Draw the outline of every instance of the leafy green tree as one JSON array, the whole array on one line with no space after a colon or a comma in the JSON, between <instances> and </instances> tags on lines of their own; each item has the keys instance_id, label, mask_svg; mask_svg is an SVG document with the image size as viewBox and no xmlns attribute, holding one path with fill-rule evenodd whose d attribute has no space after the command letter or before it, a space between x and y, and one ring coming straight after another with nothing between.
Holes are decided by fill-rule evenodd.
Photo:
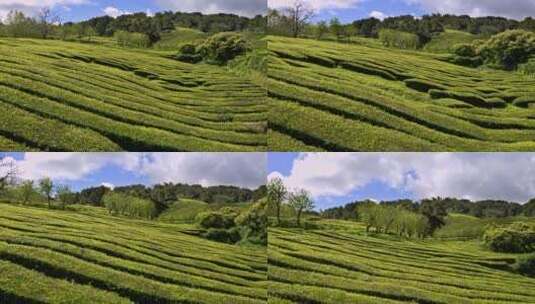
<instances>
[{"instance_id":1,"label":"leafy green tree","mask_svg":"<svg viewBox=\"0 0 535 304\"><path fill-rule=\"evenodd\" d=\"M277 224L280 224L280 220L281 206L288 194L288 192L281 178L276 177L270 180L267 185L267 201L270 208L274 207L276 212Z\"/></svg>"},{"instance_id":2,"label":"leafy green tree","mask_svg":"<svg viewBox=\"0 0 535 304\"><path fill-rule=\"evenodd\" d=\"M23 203L26 204L29 202L35 192L34 185L34 181L32 180L26 180L21 184L20 189L21 198Z\"/></svg>"},{"instance_id":3,"label":"leafy green tree","mask_svg":"<svg viewBox=\"0 0 535 304\"><path fill-rule=\"evenodd\" d=\"M315 206L313 201L309 192L303 189L295 191L289 194L288 203L296 212L297 225L300 226L300 222L303 211L304 212L312 211Z\"/></svg>"},{"instance_id":4,"label":"leafy green tree","mask_svg":"<svg viewBox=\"0 0 535 304\"><path fill-rule=\"evenodd\" d=\"M53 193L54 185L51 179L47 177L45 177L39 181L39 189L42 195L46 198L49 210L51 207L51 202Z\"/></svg>"},{"instance_id":5,"label":"leafy green tree","mask_svg":"<svg viewBox=\"0 0 535 304\"><path fill-rule=\"evenodd\" d=\"M65 209L66 205L72 201L72 198L73 194L69 186L67 185L58 185L56 189L56 193L61 203L62 209Z\"/></svg>"},{"instance_id":6,"label":"leafy green tree","mask_svg":"<svg viewBox=\"0 0 535 304\"><path fill-rule=\"evenodd\" d=\"M327 34L329 31L329 27L325 21L322 21L318 23L316 27L316 38L317 40L321 40L325 34Z\"/></svg>"},{"instance_id":7,"label":"leafy green tree","mask_svg":"<svg viewBox=\"0 0 535 304\"><path fill-rule=\"evenodd\" d=\"M487 64L496 65L505 69L510 70L516 69L519 64L526 62L531 56L535 55L535 33L522 30L511 30L499 34L492 37L478 48L478 53Z\"/></svg>"}]
</instances>

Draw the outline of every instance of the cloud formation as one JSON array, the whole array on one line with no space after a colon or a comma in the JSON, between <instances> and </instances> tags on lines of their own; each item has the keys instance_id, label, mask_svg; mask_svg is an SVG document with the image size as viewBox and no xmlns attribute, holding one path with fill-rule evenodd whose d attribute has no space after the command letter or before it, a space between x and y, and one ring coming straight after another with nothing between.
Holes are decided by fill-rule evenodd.
<instances>
[{"instance_id":1,"label":"cloud formation","mask_svg":"<svg viewBox=\"0 0 535 304\"><path fill-rule=\"evenodd\" d=\"M447 196L477 200L482 199L501 199L520 202L525 202L535 196L535 154L523 154L497 153L493 154L433 153L353 153L319 154L302 154L294 161L290 176L284 176L284 183L291 188L304 188L310 191L316 198L321 197L345 196L373 182L380 182L391 187L412 193L419 199L437 196ZM269 177L282 176L277 172L271 172Z\"/></svg>"},{"instance_id":2,"label":"cloud formation","mask_svg":"<svg viewBox=\"0 0 535 304\"><path fill-rule=\"evenodd\" d=\"M179 1L175 0L155 0L155 3L164 9L167 9L175 11L190 12L201 12L206 14L227 13L231 13L239 15L252 17L259 14L265 14L267 11L267 0L183 0Z\"/></svg>"},{"instance_id":3,"label":"cloud formation","mask_svg":"<svg viewBox=\"0 0 535 304\"><path fill-rule=\"evenodd\" d=\"M388 17L387 15L380 11L377 11L376 10L372 11L369 15L371 17L381 20L383 20Z\"/></svg>"},{"instance_id":4,"label":"cloud formation","mask_svg":"<svg viewBox=\"0 0 535 304\"><path fill-rule=\"evenodd\" d=\"M117 8L112 6L108 6L102 10L105 14L111 17L116 18L122 15L132 14L131 13L131 12L125 10L121 10Z\"/></svg>"},{"instance_id":5,"label":"cloud formation","mask_svg":"<svg viewBox=\"0 0 535 304\"><path fill-rule=\"evenodd\" d=\"M266 180L266 165L267 161L265 153L131 153L26 153L23 159L16 162L18 167L21 179L28 179L37 180L47 176L56 181L77 181L82 180L108 166L115 166L131 173L147 177L152 183L175 182L194 184L201 184L205 186L216 185L233 185L252 188L265 184Z\"/></svg>"},{"instance_id":6,"label":"cloud formation","mask_svg":"<svg viewBox=\"0 0 535 304\"><path fill-rule=\"evenodd\" d=\"M302 0L309 6L316 11L319 11L327 9L344 9L356 7L362 0ZM268 6L271 8L284 8L292 6L295 2L295 0L268 0Z\"/></svg>"},{"instance_id":7,"label":"cloud formation","mask_svg":"<svg viewBox=\"0 0 535 304\"><path fill-rule=\"evenodd\" d=\"M506 1L502 0L450 0L446 1L442 0L404 0L410 4L417 4L422 6L427 11L431 13L437 12L455 14L459 15L464 14L470 15L475 17L482 16L502 16L517 19L522 19L526 17L535 15L535 0L510 0Z\"/></svg>"},{"instance_id":8,"label":"cloud formation","mask_svg":"<svg viewBox=\"0 0 535 304\"><path fill-rule=\"evenodd\" d=\"M5 18L10 11L15 10L20 11L28 15L35 15L38 11L44 7L49 7L53 8L62 7L63 9L68 8L69 5L77 5L86 4L90 3L90 0L0 0L0 20Z\"/></svg>"}]
</instances>

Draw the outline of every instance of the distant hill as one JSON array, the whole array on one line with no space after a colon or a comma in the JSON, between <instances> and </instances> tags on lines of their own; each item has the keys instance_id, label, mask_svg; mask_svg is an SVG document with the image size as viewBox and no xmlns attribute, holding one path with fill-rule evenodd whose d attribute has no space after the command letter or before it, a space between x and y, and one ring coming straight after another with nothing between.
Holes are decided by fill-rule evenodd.
<instances>
[{"instance_id":1,"label":"distant hill","mask_svg":"<svg viewBox=\"0 0 535 304\"><path fill-rule=\"evenodd\" d=\"M482 37L467 32L454 30L447 30L444 32L439 34L435 37L431 39L431 41L426 44L423 49L426 51L437 53L451 53L454 47L459 44L464 43L470 43L477 39L481 39Z\"/></svg>"}]
</instances>

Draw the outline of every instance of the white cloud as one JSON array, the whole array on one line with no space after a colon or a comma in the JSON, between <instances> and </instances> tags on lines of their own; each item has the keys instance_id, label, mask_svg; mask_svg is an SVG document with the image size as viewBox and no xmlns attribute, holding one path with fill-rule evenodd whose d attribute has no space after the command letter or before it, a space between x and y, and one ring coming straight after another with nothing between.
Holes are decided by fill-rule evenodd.
<instances>
[{"instance_id":1,"label":"white cloud","mask_svg":"<svg viewBox=\"0 0 535 304\"><path fill-rule=\"evenodd\" d=\"M369 17L371 17L381 20L383 20L388 17L387 15L382 12L374 10L375 11L372 11L369 15Z\"/></svg>"},{"instance_id":2,"label":"white cloud","mask_svg":"<svg viewBox=\"0 0 535 304\"><path fill-rule=\"evenodd\" d=\"M92 174L107 166L116 166L131 173L147 177L151 183L174 182L208 185L233 185L253 188L265 184L267 160L265 153L26 153L23 159L15 162L21 179L28 179L37 180L47 176L56 181L76 181L83 180Z\"/></svg>"},{"instance_id":3,"label":"white cloud","mask_svg":"<svg viewBox=\"0 0 535 304\"><path fill-rule=\"evenodd\" d=\"M105 182L100 184L102 185L100 186L104 186L105 187L113 190L115 187L115 185L111 183L107 183Z\"/></svg>"},{"instance_id":4,"label":"white cloud","mask_svg":"<svg viewBox=\"0 0 535 304\"><path fill-rule=\"evenodd\" d=\"M535 0L510 0L506 1L502 0L450 0L446 1L442 0L404 0L408 3L413 4L418 4L431 13L435 12L455 14L465 14L473 16L486 16L490 15L497 16L501 16L518 19L522 19L526 17L535 15Z\"/></svg>"},{"instance_id":5,"label":"white cloud","mask_svg":"<svg viewBox=\"0 0 535 304\"><path fill-rule=\"evenodd\" d=\"M302 1L316 11L327 9L344 9L356 7L363 0L304 0ZM285 8L291 6L295 3L296 0L268 0L268 6L271 8L278 8L276 9Z\"/></svg>"},{"instance_id":6,"label":"white cloud","mask_svg":"<svg viewBox=\"0 0 535 304\"><path fill-rule=\"evenodd\" d=\"M116 18L122 15L127 15L132 13L130 12L125 10L121 10L117 8L112 6L108 6L102 10L105 14L111 17Z\"/></svg>"},{"instance_id":7,"label":"white cloud","mask_svg":"<svg viewBox=\"0 0 535 304\"><path fill-rule=\"evenodd\" d=\"M318 154L302 154L293 164L290 176L284 177L285 184L290 188L306 188L316 197L345 196L375 181L380 182L397 189L412 192L418 199L436 196L448 196L478 200L490 198L524 202L535 196L535 154L521 154L501 153L489 154L435 153L326 153Z\"/></svg>"},{"instance_id":8,"label":"white cloud","mask_svg":"<svg viewBox=\"0 0 535 304\"><path fill-rule=\"evenodd\" d=\"M206 14L225 13L232 13L245 16L254 16L260 14L265 14L267 11L267 0L183 0L179 1L175 0L155 0L156 4L162 8L176 11L191 12L201 12Z\"/></svg>"},{"instance_id":9,"label":"white cloud","mask_svg":"<svg viewBox=\"0 0 535 304\"><path fill-rule=\"evenodd\" d=\"M26 14L31 16L36 14L41 8L46 7L56 8L58 7L64 10L72 5L79 5L91 3L90 0L0 0L0 19L4 19L10 11L15 10L20 11Z\"/></svg>"},{"instance_id":10,"label":"white cloud","mask_svg":"<svg viewBox=\"0 0 535 304\"><path fill-rule=\"evenodd\" d=\"M263 153L157 153L146 156L143 161L140 172L149 177L154 183L158 183L174 181L179 181L184 183L199 184L206 186L223 184L226 185L234 185L252 188L257 187L266 183L266 178L267 156Z\"/></svg>"}]
</instances>

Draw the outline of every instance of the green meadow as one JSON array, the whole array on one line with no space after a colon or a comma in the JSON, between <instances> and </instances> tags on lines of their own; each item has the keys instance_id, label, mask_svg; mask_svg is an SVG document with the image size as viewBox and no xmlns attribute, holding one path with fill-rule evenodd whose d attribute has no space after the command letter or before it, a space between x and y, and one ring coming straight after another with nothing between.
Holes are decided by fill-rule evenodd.
<instances>
[{"instance_id":1,"label":"green meadow","mask_svg":"<svg viewBox=\"0 0 535 304\"><path fill-rule=\"evenodd\" d=\"M2 116L0 123L0 150L13 151L264 151L267 147L266 128L267 110L265 89L252 83L248 78L232 71L226 66L207 64L192 64L178 61L174 57L183 43L196 41L206 36L192 30L179 29L164 35L158 44L151 49L119 48L113 38L95 37L88 41L69 41L15 38L0 38L0 112Z\"/></svg>"},{"instance_id":2,"label":"green meadow","mask_svg":"<svg viewBox=\"0 0 535 304\"><path fill-rule=\"evenodd\" d=\"M520 275L510 270L510 266L520 255L493 252L485 248L477 238L430 238L421 240L405 239L392 235L367 234L362 223L339 220L315 220L315 229L270 228L268 253L269 303L278 304L303 303L331 303L335 304L350 303L421 303L425 304L452 303L476 303L495 304L535 302L535 278ZM469 221L476 226L486 226L485 221L451 214L444 229L455 230L455 223L463 224ZM442 237L450 233L444 230Z\"/></svg>"},{"instance_id":3,"label":"green meadow","mask_svg":"<svg viewBox=\"0 0 535 304\"><path fill-rule=\"evenodd\" d=\"M472 68L450 63L452 55L443 53L450 44L475 40L475 36L462 32L446 31L428 44L429 51L412 51L383 47L377 44L375 39L361 38L350 43L269 36L268 40L269 46L269 76L266 82L270 105L268 145L271 150L282 151L533 151L535 147L535 78L520 73L484 68Z\"/></svg>"},{"instance_id":4,"label":"green meadow","mask_svg":"<svg viewBox=\"0 0 535 304\"><path fill-rule=\"evenodd\" d=\"M264 247L248 245L230 245L201 238L196 225L156 221L148 221L108 215L105 208L71 205L65 210L51 210L35 207L0 203L0 303L7 303L196 303L265 303L267 299L266 289L267 283L266 251Z\"/></svg>"}]
</instances>

